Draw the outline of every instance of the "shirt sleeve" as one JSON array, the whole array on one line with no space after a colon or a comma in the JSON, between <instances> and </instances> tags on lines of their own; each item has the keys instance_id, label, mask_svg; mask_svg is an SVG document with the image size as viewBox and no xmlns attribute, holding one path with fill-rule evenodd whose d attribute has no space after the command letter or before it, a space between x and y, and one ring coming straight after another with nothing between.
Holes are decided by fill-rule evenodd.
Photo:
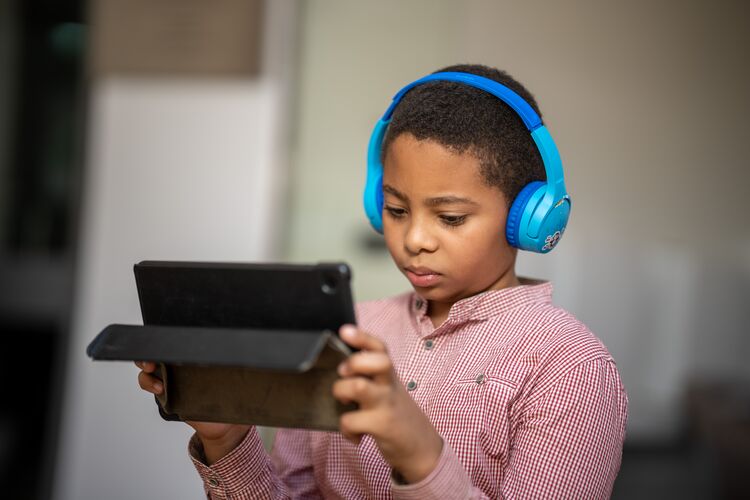
<instances>
[{"instance_id":1,"label":"shirt sleeve","mask_svg":"<svg viewBox=\"0 0 750 500\"><path fill-rule=\"evenodd\" d=\"M266 452L255 427L252 427L242 442L227 455L209 466L205 464L202 444L196 434L190 439L189 452L192 461L203 481L207 499L223 499L242 500L257 499L318 498L312 470L309 449L309 440L305 431L295 431L281 430L276 435L282 446L275 445L273 460Z\"/></svg>"},{"instance_id":2,"label":"shirt sleeve","mask_svg":"<svg viewBox=\"0 0 750 500\"><path fill-rule=\"evenodd\" d=\"M525 411L516 430L503 480L502 491L505 498L523 498L590 499L609 498L615 479L620 467L627 415L627 396L614 363L611 359L602 358L581 363L565 375Z\"/></svg>"},{"instance_id":3,"label":"shirt sleeve","mask_svg":"<svg viewBox=\"0 0 750 500\"><path fill-rule=\"evenodd\" d=\"M311 442L312 431L293 429L279 429L276 434L272 456L273 464L281 481L285 484L293 499L318 499L322 497L314 477L313 458Z\"/></svg>"},{"instance_id":4,"label":"shirt sleeve","mask_svg":"<svg viewBox=\"0 0 750 500\"><path fill-rule=\"evenodd\" d=\"M454 498L471 499L484 499L489 498L480 490L473 486L469 477L457 456L445 440L438 463L433 471L420 482L408 484L399 484L392 477L391 484L391 490L394 500L421 500Z\"/></svg>"}]
</instances>

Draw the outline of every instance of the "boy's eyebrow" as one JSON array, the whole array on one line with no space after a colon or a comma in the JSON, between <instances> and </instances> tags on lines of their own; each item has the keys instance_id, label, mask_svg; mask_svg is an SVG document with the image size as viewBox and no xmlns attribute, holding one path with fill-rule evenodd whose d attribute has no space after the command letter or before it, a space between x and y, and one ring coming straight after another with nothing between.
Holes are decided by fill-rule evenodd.
<instances>
[{"instance_id":1,"label":"boy's eyebrow","mask_svg":"<svg viewBox=\"0 0 750 500\"><path fill-rule=\"evenodd\" d=\"M407 196L396 189L389 185L384 184L382 188L383 192L388 193L389 193L403 201L407 201L409 200Z\"/></svg>"},{"instance_id":2,"label":"boy's eyebrow","mask_svg":"<svg viewBox=\"0 0 750 500\"><path fill-rule=\"evenodd\" d=\"M460 204L479 205L478 203L470 199L461 197L453 196L440 196L442 197L437 197L426 200L426 204L433 207L436 206L450 204Z\"/></svg>"},{"instance_id":3,"label":"boy's eyebrow","mask_svg":"<svg viewBox=\"0 0 750 500\"><path fill-rule=\"evenodd\" d=\"M427 199L425 204L432 207L449 204L460 204L479 205L478 203L470 199L456 196L449 195L447 196L441 196ZM409 201L408 196L391 186L384 184L382 188L383 192L391 194L401 200L407 202Z\"/></svg>"}]
</instances>

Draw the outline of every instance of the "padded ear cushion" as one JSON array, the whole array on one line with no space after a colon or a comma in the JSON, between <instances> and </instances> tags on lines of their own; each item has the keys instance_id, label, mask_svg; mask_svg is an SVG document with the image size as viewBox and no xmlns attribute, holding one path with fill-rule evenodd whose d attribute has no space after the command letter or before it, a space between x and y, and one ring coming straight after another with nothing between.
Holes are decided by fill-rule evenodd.
<instances>
[{"instance_id":1,"label":"padded ear cushion","mask_svg":"<svg viewBox=\"0 0 750 500\"><path fill-rule=\"evenodd\" d=\"M376 183L375 196L375 202L377 209L377 229L381 234L383 230L382 215L384 203L383 184L383 178L382 174L377 177Z\"/></svg>"},{"instance_id":2,"label":"padded ear cushion","mask_svg":"<svg viewBox=\"0 0 750 500\"><path fill-rule=\"evenodd\" d=\"M365 212L369 220L371 225L377 232L382 234L383 230L382 225L383 196L382 185L382 172L373 169L368 175L363 198Z\"/></svg>"},{"instance_id":3,"label":"padded ear cushion","mask_svg":"<svg viewBox=\"0 0 750 500\"><path fill-rule=\"evenodd\" d=\"M526 185L520 192L515 199L509 211L506 223L506 238L510 245L519 249L520 239L520 225L522 217L529 200L538 189L545 186L544 181L535 181Z\"/></svg>"},{"instance_id":4,"label":"padded ear cushion","mask_svg":"<svg viewBox=\"0 0 750 500\"><path fill-rule=\"evenodd\" d=\"M366 214L373 228L379 233L383 233L382 222L383 196L382 188L383 168L380 158L383 139L389 123L390 119L380 119L376 124L369 141L367 159L367 175L363 200Z\"/></svg>"}]
</instances>

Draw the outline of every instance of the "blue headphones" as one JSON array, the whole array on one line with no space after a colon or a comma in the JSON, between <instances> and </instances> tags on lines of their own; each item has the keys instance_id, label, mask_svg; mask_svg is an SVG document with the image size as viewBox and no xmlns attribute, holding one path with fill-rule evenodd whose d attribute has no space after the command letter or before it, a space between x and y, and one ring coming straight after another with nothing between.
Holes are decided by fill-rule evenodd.
<instances>
[{"instance_id":1,"label":"blue headphones","mask_svg":"<svg viewBox=\"0 0 750 500\"><path fill-rule=\"evenodd\" d=\"M551 251L557 244L564 231L569 217L571 201L565 187L561 160L556 146L550 134L533 108L514 91L496 81L472 74L459 72L441 72L428 75L405 86L395 95L392 102L381 119L376 124L369 141L367 175L364 197L365 212L373 228L379 233L383 232L382 214L383 206L383 194L382 190L383 168L381 161L381 152L383 139L394 110L406 92L418 85L432 81L449 81L462 83L485 91L499 98L513 109L522 119L538 148L545 167L547 182L533 181L522 189L514 201L509 211L506 227L506 237L510 245L523 250L544 253Z\"/></svg>"}]
</instances>

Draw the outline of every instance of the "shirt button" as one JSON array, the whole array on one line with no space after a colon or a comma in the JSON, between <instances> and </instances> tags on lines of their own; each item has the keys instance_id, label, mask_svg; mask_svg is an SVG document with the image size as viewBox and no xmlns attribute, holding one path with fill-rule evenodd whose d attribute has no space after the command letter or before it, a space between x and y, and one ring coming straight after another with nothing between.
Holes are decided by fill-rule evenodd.
<instances>
[{"instance_id":1,"label":"shirt button","mask_svg":"<svg viewBox=\"0 0 750 500\"><path fill-rule=\"evenodd\" d=\"M481 385L485 380L485 375L480 373L476 378L475 380L476 384Z\"/></svg>"},{"instance_id":2,"label":"shirt button","mask_svg":"<svg viewBox=\"0 0 750 500\"><path fill-rule=\"evenodd\" d=\"M211 487L215 487L214 488L219 486L219 484L218 480L212 477L208 479L208 483Z\"/></svg>"},{"instance_id":3,"label":"shirt button","mask_svg":"<svg viewBox=\"0 0 750 500\"><path fill-rule=\"evenodd\" d=\"M418 309L422 307L423 303L421 299L417 299L415 303L416 308Z\"/></svg>"},{"instance_id":4,"label":"shirt button","mask_svg":"<svg viewBox=\"0 0 750 500\"><path fill-rule=\"evenodd\" d=\"M429 339L424 342L424 347L426 350L430 350L434 347L434 343L433 340Z\"/></svg>"},{"instance_id":5,"label":"shirt button","mask_svg":"<svg viewBox=\"0 0 750 500\"><path fill-rule=\"evenodd\" d=\"M416 389L417 385L417 383L413 380L412 380L408 382L406 387L408 391L412 391Z\"/></svg>"}]
</instances>

